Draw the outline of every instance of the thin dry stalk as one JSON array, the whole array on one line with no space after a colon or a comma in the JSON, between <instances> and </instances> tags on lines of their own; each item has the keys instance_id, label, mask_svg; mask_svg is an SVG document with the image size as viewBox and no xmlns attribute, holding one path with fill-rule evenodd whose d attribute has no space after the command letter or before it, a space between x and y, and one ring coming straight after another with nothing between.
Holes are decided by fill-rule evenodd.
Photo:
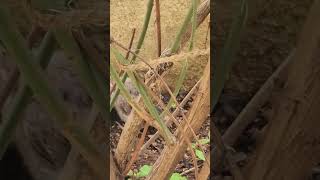
<instances>
[{"instance_id":1,"label":"thin dry stalk","mask_svg":"<svg viewBox=\"0 0 320 180\"><path fill-rule=\"evenodd\" d=\"M205 40L204 44L205 46L205 50L207 48L208 36L210 33L210 29L211 23L209 18L208 22L208 26Z\"/></svg>"},{"instance_id":2,"label":"thin dry stalk","mask_svg":"<svg viewBox=\"0 0 320 180\"><path fill-rule=\"evenodd\" d=\"M201 180L207 180L210 174L210 164L204 164L199 173L198 179ZM210 163L210 153L211 152L207 153L206 158Z\"/></svg>"},{"instance_id":3,"label":"thin dry stalk","mask_svg":"<svg viewBox=\"0 0 320 180\"><path fill-rule=\"evenodd\" d=\"M166 89L169 93L171 97L177 105L176 109L177 108L178 109L182 108L175 97L170 89L167 84L163 79L157 72L152 69L154 73L158 78L162 82ZM203 153L204 151L204 149L201 144L200 144L195 132L194 131L191 126L188 120L184 114L182 112L181 116L182 115L184 122L186 122L187 126L191 130L192 134L199 146L202 151ZM170 117L174 122L178 122L172 114L168 113ZM179 123L176 123L177 127L178 125L178 131L180 127L181 127ZM184 137L186 141L188 141L190 140L186 137ZM206 163L210 164L209 163L206 159ZM191 142L190 143L191 145Z\"/></svg>"},{"instance_id":4,"label":"thin dry stalk","mask_svg":"<svg viewBox=\"0 0 320 180\"><path fill-rule=\"evenodd\" d=\"M188 144L192 157L194 166L195 170L194 168L195 175L195 179L198 180L198 168L197 159L194 151L193 150L192 145L189 141Z\"/></svg>"},{"instance_id":5,"label":"thin dry stalk","mask_svg":"<svg viewBox=\"0 0 320 180\"><path fill-rule=\"evenodd\" d=\"M135 35L136 30L134 27L132 30L132 34L128 47L129 50L133 49L132 48L133 42ZM127 51L126 58L127 59L129 59L130 53L130 51Z\"/></svg>"},{"instance_id":6,"label":"thin dry stalk","mask_svg":"<svg viewBox=\"0 0 320 180\"><path fill-rule=\"evenodd\" d=\"M195 176L197 180L198 172L198 168L196 156L194 150L193 152L192 144L189 139L185 138L185 140L187 143L191 152L192 157L195 169ZM139 141L138 145L137 146L136 150L133 154L133 156L135 159L138 155L138 153L141 154L142 149L143 141ZM154 95L150 89L149 91L150 93L155 100L160 104L161 108L165 108L165 104L163 103L161 99ZM173 115L169 113L171 120L175 123L178 128L180 127L180 123L177 121ZM133 165L131 164L133 157L129 163L130 167ZM124 171L126 172L130 171L129 170L130 169L126 169L129 171ZM195 135L194 137L197 139L197 138ZM144 136L143 139L144 141ZM178 107L177 109L179 109ZM192 129L191 131L193 131ZM159 132L158 130L157 132ZM144 135L145 137L145 134Z\"/></svg>"},{"instance_id":7,"label":"thin dry stalk","mask_svg":"<svg viewBox=\"0 0 320 180\"><path fill-rule=\"evenodd\" d=\"M161 20L160 11L160 5L159 0L155 0L155 4L156 20L156 30L157 34L156 32L157 36L157 57L160 57L161 53L161 22L160 18Z\"/></svg>"},{"instance_id":8,"label":"thin dry stalk","mask_svg":"<svg viewBox=\"0 0 320 180\"><path fill-rule=\"evenodd\" d=\"M121 134L120 139L115 152L115 157L119 165L120 171L124 171L126 164L130 157L131 152L136 146L137 141L138 137L136 129L140 130L144 124L145 122L135 113L131 113L128 117L127 121L124 126L123 130Z\"/></svg>"},{"instance_id":9,"label":"thin dry stalk","mask_svg":"<svg viewBox=\"0 0 320 180\"><path fill-rule=\"evenodd\" d=\"M166 83L163 79L150 65L147 61L138 56L135 57L138 57L144 63L148 66L157 78L158 79L160 79L160 81L165 87L167 91L170 95L173 100L178 106L175 108L178 109L182 108L178 102L176 98L173 94L172 92ZM191 127L184 114L182 114L182 116L185 122L186 122L198 144L201 150L204 152L204 149L200 143L198 143L199 141L196 135L196 134ZM180 127L180 125L173 115L169 113L170 119L171 117L174 122L177 122L178 130ZM117 42L117 44L118 44L120 45L121 44ZM206 161L206 163L207 163L209 164L210 163ZM128 48L127 51L130 51ZM186 141L190 141L188 140L186 139ZM124 46L122 45L121 45L122 47Z\"/></svg>"},{"instance_id":10,"label":"thin dry stalk","mask_svg":"<svg viewBox=\"0 0 320 180\"><path fill-rule=\"evenodd\" d=\"M185 97L180 104L180 107L184 107L187 102L195 92L195 91L200 83L201 82L201 78L196 84L188 93ZM144 145L141 149L140 153L141 153L155 141L159 136L160 135L158 131L155 134L150 137L150 138ZM180 109L176 108L172 114L173 117L176 117L180 111ZM166 125L170 125L168 124L171 123L171 119L165 118L165 121Z\"/></svg>"},{"instance_id":11,"label":"thin dry stalk","mask_svg":"<svg viewBox=\"0 0 320 180\"><path fill-rule=\"evenodd\" d=\"M128 164L127 165L123 174L126 175L130 170L132 166L138 157L139 153L140 150L144 142L147 132L149 125L147 123L144 125L144 129L142 134L140 138L136 148L132 155L132 157Z\"/></svg>"},{"instance_id":12,"label":"thin dry stalk","mask_svg":"<svg viewBox=\"0 0 320 180\"><path fill-rule=\"evenodd\" d=\"M309 12L304 26L303 27L298 40L296 51L288 72L288 79L284 88L279 91L277 96L274 96L275 101L273 105L276 110L271 119L263 141L258 147L253 159L249 163L248 175L247 179L253 180L260 179L273 179L277 180L285 178L295 180L302 179L306 179L307 175L314 164L318 162L320 158L317 154L320 147L318 143L310 143L310 139L317 139L319 136L319 109L320 101L319 94L320 90L319 81L319 55L314 52L319 52L320 26L318 22L320 15L320 1L314 1Z\"/></svg>"},{"instance_id":13,"label":"thin dry stalk","mask_svg":"<svg viewBox=\"0 0 320 180\"><path fill-rule=\"evenodd\" d=\"M143 61L140 62L140 61L134 64L128 65L123 65L122 64L121 69L125 70L134 71L140 71L149 70L150 67L154 69L155 68L159 65L163 63L169 63L167 62L178 63L183 61L187 58L192 59L196 59L196 58L201 56L205 56L209 55L210 51L209 47L208 49L202 50L195 50L188 52L182 52L178 54L173 55L169 57L164 57L153 59L147 61L142 58L142 57L137 55L137 58ZM113 40L113 41L115 44L123 49L128 50L127 48ZM130 53L135 54L131 49L130 52ZM148 62L147 64L145 63Z\"/></svg>"},{"instance_id":14,"label":"thin dry stalk","mask_svg":"<svg viewBox=\"0 0 320 180\"><path fill-rule=\"evenodd\" d=\"M223 139L225 143L231 146L234 144L237 139L248 125L249 123L253 121L262 105L269 99L274 89L276 88L277 84L281 84L286 80L284 80L288 70L289 64L291 63L293 55L294 55L294 50L288 57L277 69L268 79L264 84L245 107L227 130L223 136Z\"/></svg>"},{"instance_id":15,"label":"thin dry stalk","mask_svg":"<svg viewBox=\"0 0 320 180\"><path fill-rule=\"evenodd\" d=\"M109 153L110 161L110 179L113 180L120 180L124 179L124 178L119 171L119 169L116 164L112 154L113 153L109 152L110 154ZM105 167L108 168L108 166Z\"/></svg>"},{"instance_id":16,"label":"thin dry stalk","mask_svg":"<svg viewBox=\"0 0 320 180\"><path fill-rule=\"evenodd\" d=\"M223 159L225 158L232 174L236 180L244 180L243 176L239 168L236 164L232 159L232 155L231 155L229 150L226 147L224 143L221 135L217 128L216 128L214 124L211 125L212 134L213 134L212 138L214 143L215 143L215 147L221 155L220 157ZM224 160L220 161L223 162L223 161ZM220 165L219 163L218 165Z\"/></svg>"},{"instance_id":17,"label":"thin dry stalk","mask_svg":"<svg viewBox=\"0 0 320 180\"><path fill-rule=\"evenodd\" d=\"M144 123L140 118L136 116L135 111L132 111L129 116L129 118L125 125L123 130L117 147L115 156L119 164L120 169L124 169L125 165L130 153L128 150L133 149L131 148L135 147L136 141L136 137L139 131ZM186 37L182 40L187 42L190 37L190 36L185 36L182 37ZM111 43L116 41L112 38L111 36L110 41ZM154 78L153 80L149 80L151 81L155 81ZM181 49L184 46L180 46ZM199 23L197 27L200 25Z\"/></svg>"},{"instance_id":18,"label":"thin dry stalk","mask_svg":"<svg viewBox=\"0 0 320 180\"><path fill-rule=\"evenodd\" d=\"M177 133L177 143L171 146L166 146L162 152L161 156L157 160L153 166L153 170L147 178L148 180L155 179L168 179L170 175L176 166L179 161L182 157L188 146L185 142L185 136L187 140L193 137L190 129L185 122L181 125L185 128ZM190 110L188 116L188 120L192 129L196 132L199 130L203 123L207 119L210 109L210 102L209 100L210 96L210 92L208 91L210 84L210 63L208 63L205 69L204 73L203 80L200 85L198 93L193 105Z\"/></svg>"},{"instance_id":19,"label":"thin dry stalk","mask_svg":"<svg viewBox=\"0 0 320 180\"><path fill-rule=\"evenodd\" d=\"M130 53L132 46L135 35L136 29L134 28L133 27L132 34L128 47L129 51L128 50L125 58L128 59L129 59ZM117 84L114 84L111 89L110 92L111 93L113 93L115 89L116 85ZM122 76L124 71L123 72L122 68L119 74L119 76Z\"/></svg>"},{"instance_id":20,"label":"thin dry stalk","mask_svg":"<svg viewBox=\"0 0 320 180\"><path fill-rule=\"evenodd\" d=\"M210 0L204 0L199 6L197 10L197 27L204 21L209 14L210 12ZM191 36L192 30L192 24L190 24L187 29L186 33L182 36L181 44L181 48L182 46L183 48L188 41Z\"/></svg>"},{"instance_id":21,"label":"thin dry stalk","mask_svg":"<svg viewBox=\"0 0 320 180\"><path fill-rule=\"evenodd\" d=\"M233 146L236 141L246 127L253 121L262 105L271 97L272 93L277 87L285 82L288 72L288 68L292 61L292 57L295 55L293 50L287 58L268 79L254 96L241 112L231 125L223 135L222 138L225 144L229 146ZM222 157L218 157L220 158L216 158L215 165L214 169L219 168L216 166L222 166ZM212 153L217 155L217 149L214 149Z\"/></svg>"}]
</instances>

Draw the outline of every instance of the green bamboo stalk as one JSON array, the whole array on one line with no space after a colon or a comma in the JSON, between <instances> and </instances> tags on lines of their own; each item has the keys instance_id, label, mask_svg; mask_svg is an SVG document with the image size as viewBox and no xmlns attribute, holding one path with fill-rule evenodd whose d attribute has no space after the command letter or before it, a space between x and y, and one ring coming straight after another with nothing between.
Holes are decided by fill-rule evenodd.
<instances>
[{"instance_id":1,"label":"green bamboo stalk","mask_svg":"<svg viewBox=\"0 0 320 180\"><path fill-rule=\"evenodd\" d=\"M192 0L192 31L190 40L189 51L192 51L193 47L195 34L197 26L197 8L198 4L197 0ZM182 69L180 74L175 85L175 89L173 93L174 96L177 96L183 84L183 82L186 76L188 65L188 59L187 59L183 62L182 67ZM166 115L168 111L169 108L171 107L174 102L174 101L173 97L171 97L166 107L163 112L162 111L161 117ZM180 31L184 31L183 30L188 23L189 13L188 14L185 20L185 22L180 29ZM182 33L178 33L176 40L180 38L181 40L181 37L179 37L183 32ZM176 42L179 44L179 41Z\"/></svg>"},{"instance_id":2,"label":"green bamboo stalk","mask_svg":"<svg viewBox=\"0 0 320 180\"><path fill-rule=\"evenodd\" d=\"M246 23L248 12L248 4L247 0L241 0L236 12L230 31L226 42L223 49L221 58L213 61L213 70L214 74L211 87L211 91L212 93L210 97L211 101L211 112L217 103L220 95L221 94L228 74L234 61L234 56L237 51L239 47L241 35L242 32Z\"/></svg>"},{"instance_id":3,"label":"green bamboo stalk","mask_svg":"<svg viewBox=\"0 0 320 180\"><path fill-rule=\"evenodd\" d=\"M55 36L59 44L65 51L70 57L72 57L75 68L76 66L81 81L97 106L102 114L106 122L110 120L106 119L109 117L109 113L107 108L108 104L107 99L107 94L106 89L101 89L98 81L100 80L96 79L96 75L92 71L89 64L88 63L84 58L80 49L71 32L65 28L60 26L55 28L54 31Z\"/></svg>"},{"instance_id":4,"label":"green bamboo stalk","mask_svg":"<svg viewBox=\"0 0 320 180\"><path fill-rule=\"evenodd\" d=\"M23 111L27 105L28 105L33 94L30 88L24 83L21 88L20 88L9 109L8 113L5 113L3 119L3 123L0 127L0 159L2 159L3 155L12 139L13 136L16 130L17 126L20 121L20 116ZM36 63L40 63L41 67L45 69L48 65L51 58L55 49L56 43L52 33L49 30L45 36L42 42L40 47L39 52L36 58Z\"/></svg>"},{"instance_id":5,"label":"green bamboo stalk","mask_svg":"<svg viewBox=\"0 0 320 180\"><path fill-rule=\"evenodd\" d=\"M145 105L149 112L159 125L166 141L170 144L174 144L175 142L175 138L166 125L163 121L158 112L156 108L153 104L151 99L147 92L145 85L139 81L133 72L127 72L130 78L134 83L142 98Z\"/></svg>"},{"instance_id":6,"label":"green bamboo stalk","mask_svg":"<svg viewBox=\"0 0 320 180\"><path fill-rule=\"evenodd\" d=\"M192 0L192 9L193 7L192 16L192 31L190 41L189 50L190 52L193 48L195 36L195 34L197 26L197 14L198 0Z\"/></svg>"},{"instance_id":7,"label":"green bamboo stalk","mask_svg":"<svg viewBox=\"0 0 320 180\"><path fill-rule=\"evenodd\" d=\"M154 0L149 0L147 5L147 9L144 22L142 31L139 38L137 46L135 52L131 61L132 62L134 63L136 59L136 55L138 55L140 51L141 46L142 47L145 37L148 27L150 20L151 15L154 2Z\"/></svg>"},{"instance_id":8,"label":"green bamboo stalk","mask_svg":"<svg viewBox=\"0 0 320 180\"><path fill-rule=\"evenodd\" d=\"M115 48L111 47L110 46L110 51L116 56L116 60L122 65L129 65L130 64L130 60L129 62L126 58L122 58L120 54Z\"/></svg>"},{"instance_id":9,"label":"green bamboo stalk","mask_svg":"<svg viewBox=\"0 0 320 180\"><path fill-rule=\"evenodd\" d=\"M176 83L175 85L175 89L173 93L174 96L176 97L180 91L180 90L182 87L184 80L186 76L188 65L188 60L183 61L185 62L181 62L183 63L182 68ZM173 97L170 97L170 99L168 103L163 111L160 116L163 118L169 111L168 111L172 106L175 103Z\"/></svg>"},{"instance_id":10,"label":"green bamboo stalk","mask_svg":"<svg viewBox=\"0 0 320 180\"><path fill-rule=\"evenodd\" d=\"M131 106L134 111L136 111L139 116L141 116L141 118L146 120L152 123L152 119L150 118L149 118L148 114L144 111L140 107L132 98L129 92L126 88L124 84L121 80L116 71L114 67L114 65L111 61L110 68L110 73L111 77L115 82L116 84L119 88L122 95ZM159 128L157 127L156 127L157 129Z\"/></svg>"},{"instance_id":11,"label":"green bamboo stalk","mask_svg":"<svg viewBox=\"0 0 320 180\"><path fill-rule=\"evenodd\" d=\"M180 29L177 34L174 42L170 49L171 54L172 53L176 53L179 50L180 46L180 44L182 36L185 32L189 23L190 23L193 13L193 8L194 10L193 6L191 6L188 11L183 23Z\"/></svg>"},{"instance_id":12,"label":"green bamboo stalk","mask_svg":"<svg viewBox=\"0 0 320 180\"><path fill-rule=\"evenodd\" d=\"M156 108L153 104L146 90L146 88L144 84L139 81L136 77L133 72L129 71L127 71L127 73L130 78L133 82L139 92L140 93L144 103L152 117L156 120L160 127L164 135L164 138L171 144L173 144L175 141L174 137L171 133L168 128L162 120ZM112 52L115 54L116 58L120 63L122 62L126 63L129 61L123 56L122 56L120 52L113 48L112 47ZM128 93L124 86L123 82L118 82L118 80L115 82L120 84L123 92L124 91L127 93L124 93L125 97L131 101L131 95L129 94ZM115 73L117 72L113 72L111 73Z\"/></svg>"},{"instance_id":13,"label":"green bamboo stalk","mask_svg":"<svg viewBox=\"0 0 320 180\"><path fill-rule=\"evenodd\" d=\"M141 34L140 34L136 49L135 53L130 62L133 63L135 62L136 58L140 51L141 46L142 47L145 37L149 24L152 11L154 0L148 0L146 15L145 14L144 22ZM111 98L110 106L111 108L109 109L113 109L115 103L117 98L118 97L120 92L117 86L113 96ZM121 79L123 83L124 82L125 82L128 77L127 73L124 73Z\"/></svg>"},{"instance_id":14,"label":"green bamboo stalk","mask_svg":"<svg viewBox=\"0 0 320 180\"><path fill-rule=\"evenodd\" d=\"M104 96L104 97L108 98L109 97L108 94L109 96L107 89L108 91L108 83L106 79L104 74L100 71L98 70L96 66L91 63L89 63L91 70L93 73L97 81L97 83L99 87L99 89L101 89ZM85 51L83 52L82 50L83 56L84 54L84 59L88 60L94 57L90 57L90 55L86 52ZM105 99L106 102L108 102L108 99ZM93 62L92 60L89 62ZM100 58L99 60L101 60Z\"/></svg>"},{"instance_id":15,"label":"green bamboo stalk","mask_svg":"<svg viewBox=\"0 0 320 180\"><path fill-rule=\"evenodd\" d=\"M137 111L141 112L141 110L139 106L135 103L131 96L129 92L126 88L123 82L122 82L115 69L113 63L110 63L110 75L113 80L114 80L120 91L120 92L122 95L133 108L134 109Z\"/></svg>"},{"instance_id":16,"label":"green bamboo stalk","mask_svg":"<svg viewBox=\"0 0 320 180\"><path fill-rule=\"evenodd\" d=\"M82 130L78 125L73 122L71 114L67 110L60 96L58 96L54 89L49 86L47 76L41 68L40 65L33 62L33 55L27 48L26 44L22 36L12 22L8 12L3 3L0 3L0 38L3 42L19 68L21 75L27 84L32 90L36 98L47 110L55 118L51 118L62 128L62 132L72 145L78 149L85 159L87 159L90 165L101 180L106 177L106 163L93 143L88 138L88 134L82 131Z\"/></svg>"}]
</instances>

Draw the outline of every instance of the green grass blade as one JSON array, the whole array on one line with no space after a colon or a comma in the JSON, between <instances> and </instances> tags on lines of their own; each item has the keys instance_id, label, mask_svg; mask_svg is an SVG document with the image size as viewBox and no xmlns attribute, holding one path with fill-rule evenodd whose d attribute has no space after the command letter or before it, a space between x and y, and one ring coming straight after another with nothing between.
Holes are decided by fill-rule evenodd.
<instances>
[{"instance_id":1,"label":"green grass blade","mask_svg":"<svg viewBox=\"0 0 320 180\"><path fill-rule=\"evenodd\" d=\"M192 9L193 7L192 16L192 31L190 40L189 51L191 51L193 49L195 34L197 26L197 14L198 0L192 0Z\"/></svg>"},{"instance_id":2,"label":"green grass blade","mask_svg":"<svg viewBox=\"0 0 320 180\"><path fill-rule=\"evenodd\" d=\"M138 43L135 51L135 54L134 54L132 59L131 62L135 62L136 57L137 53L138 55L143 44L145 37L149 24L152 11L154 0L148 0L147 7L147 9L145 17L142 31L139 37Z\"/></svg>"},{"instance_id":3,"label":"green grass blade","mask_svg":"<svg viewBox=\"0 0 320 180\"><path fill-rule=\"evenodd\" d=\"M77 148L100 178L106 177L106 163L93 143L88 138L88 134L83 131L73 121L70 114L64 104L61 97L49 86L47 76L40 66L40 65L33 62L33 55L27 48L26 44L21 34L17 30L10 17L8 11L4 6L2 2L0 5L0 38L7 48L9 53L17 65L23 78L28 86L32 89L36 98L54 118L51 118L63 129L62 131L64 135L70 142L73 146Z\"/></svg>"},{"instance_id":4,"label":"green grass blade","mask_svg":"<svg viewBox=\"0 0 320 180\"><path fill-rule=\"evenodd\" d=\"M182 69L180 73L176 83L175 85L175 89L173 93L173 95L176 97L177 96L179 92L182 87L184 80L186 76L188 65L188 60L185 60L182 65ZM163 116L167 115L168 111L172 106L175 102L173 98L174 97L171 97L163 112L161 113L161 117L165 117Z\"/></svg>"},{"instance_id":5,"label":"green grass blade","mask_svg":"<svg viewBox=\"0 0 320 180\"><path fill-rule=\"evenodd\" d=\"M110 48L111 52L115 55L117 61L122 65L129 65L130 63L130 61L123 57L121 55L115 48L111 47Z\"/></svg>"},{"instance_id":6,"label":"green grass blade","mask_svg":"<svg viewBox=\"0 0 320 180\"><path fill-rule=\"evenodd\" d=\"M0 159L2 159L3 155L7 148L14 134L20 119L19 117L23 111L30 101L30 99L33 95L31 90L24 84L21 87L18 91L16 96L13 101L11 106L10 107L8 112L4 114L3 120L3 124L0 127ZM56 45L55 41L51 32L48 32L44 38L39 50L39 53L36 58L36 63L41 63L39 64L43 67L41 68L46 68L53 54Z\"/></svg>"},{"instance_id":7,"label":"green grass blade","mask_svg":"<svg viewBox=\"0 0 320 180\"><path fill-rule=\"evenodd\" d=\"M94 77L95 77L99 87L99 89L102 89L102 94L103 92L104 97L108 97L108 83L103 72L99 70L98 70L97 66L96 66L92 63L88 63L90 67L91 71L94 75ZM90 62L95 62L90 58L95 58L96 56L94 57L90 56L86 51L82 51L84 58L85 59L89 61L90 59ZM104 58L101 57L97 57L99 61L100 60ZM108 99L105 100L108 102Z\"/></svg>"},{"instance_id":8,"label":"green grass blade","mask_svg":"<svg viewBox=\"0 0 320 180\"><path fill-rule=\"evenodd\" d=\"M192 32L190 41L189 50L190 51L193 49L194 39L195 34L197 26L197 15L196 17L198 3L197 0L192 0ZM188 65L188 59L187 59L183 62L182 67L182 69L177 80L173 94L175 97L177 96L183 84L184 80L186 76ZM174 101L173 97L171 97L166 107L162 113L161 116L162 117L166 115L168 111L171 107L174 102ZM187 25L189 20L189 16L188 15L181 29L184 28L185 23ZM183 33L182 31L181 34Z\"/></svg>"},{"instance_id":9,"label":"green grass blade","mask_svg":"<svg viewBox=\"0 0 320 180\"><path fill-rule=\"evenodd\" d=\"M174 42L170 49L171 53L176 53L179 49L182 36L186 30L188 25L190 22L192 17L193 11L193 6L191 6L188 11L184 21L180 29L177 34Z\"/></svg>"},{"instance_id":10,"label":"green grass blade","mask_svg":"<svg viewBox=\"0 0 320 180\"><path fill-rule=\"evenodd\" d=\"M110 73L111 77L115 82L119 89L121 93L128 102L129 104L133 105L133 108L139 110L137 111L141 111L141 110L138 105L134 105L136 104L132 98L129 92L126 88L124 84L118 75L118 74L115 69L113 63L111 63L110 66Z\"/></svg>"},{"instance_id":11,"label":"green grass blade","mask_svg":"<svg viewBox=\"0 0 320 180\"><path fill-rule=\"evenodd\" d=\"M62 27L58 27L54 29L55 36L59 44L65 51L68 55L72 57L74 64L78 71L78 74L82 83L93 100L99 109L107 123L110 120L106 119L109 117L109 113L107 108L108 104L107 99L107 94L106 89L104 90L100 89L98 80L97 80L95 75L92 71L89 64L84 58L79 46L78 45L70 31Z\"/></svg>"},{"instance_id":12,"label":"green grass blade","mask_svg":"<svg viewBox=\"0 0 320 180\"><path fill-rule=\"evenodd\" d=\"M213 73L214 71L213 80L213 85L211 85L211 89L212 93L210 99L211 97L211 112L217 103L220 95L223 89L225 81L226 81L227 75L229 73L231 66L233 62L234 56L238 48L240 41L241 34L244 28L246 22L248 11L248 4L247 0L241 0L240 5L237 10L237 13L231 27L227 40L223 49L222 55L221 58L213 61Z\"/></svg>"},{"instance_id":13,"label":"green grass blade","mask_svg":"<svg viewBox=\"0 0 320 180\"><path fill-rule=\"evenodd\" d=\"M153 104L145 88L146 88L143 83L140 82L136 77L133 72L128 71L127 73L128 75L135 85L141 96L148 110L152 117L156 120L159 125L161 129L164 134L165 138L170 144L174 143L174 139L173 136L163 121L162 121L160 116L156 108ZM115 57L120 59L118 59L119 62L126 61L124 56L122 56L120 52L115 49L114 48L112 52L115 53ZM118 83L122 85L120 86L124 86L122 82L119 82L118 78L116 83ZM125 96L130 96L130 94L125 94ZM125 88L125 87L121 87L123 91ZM115 72L114 72L112 73L117 73Z\"/></svg>"},{"instance_id":14,"label":"green grass blade","mask_svg":"<svg viewBox=\"0 0 320 180\"><path fill-rule=\"evenodd\" d=\"M136 59L136 55L138 55L143 44L145 37L149 24L152 11L154 0L148 0L147 6L147 10L145 15L144 22L141 34L140 34L136 49L135 53L130 62L134 63ZM114 94L111 98L111 103L110 105L111 109L113 108L117 98L119 94L119 88L118 90L117 86ZM128 77L127 73L124 73L121 79L123 83L125 82Z\"/></svg>"},{"instance_id":15,"label":"green grass blade","mask_svg":"<svg viewBox=\"0 0 320 180\"><path fill-rule=\"evenodd\" d=\"M171 144L172 144L175 142L175 138L174 137L165 124L159 114L150 97L147 92L145 85L139 81L133 72L128 72L127 71L128 75L134 83L141 96L146 107L151 115L156 121L159 125L161 129L160 131L161 131L164 136L165 140Z\"/></svg>"}]
</instances>

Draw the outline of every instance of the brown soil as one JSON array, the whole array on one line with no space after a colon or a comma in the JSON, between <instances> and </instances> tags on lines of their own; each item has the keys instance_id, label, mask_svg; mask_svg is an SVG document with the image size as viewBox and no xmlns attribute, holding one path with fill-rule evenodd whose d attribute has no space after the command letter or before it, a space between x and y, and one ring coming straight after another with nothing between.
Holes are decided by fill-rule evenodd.
<instances>
[{"instance_id":1,"label":"brown soil","mask_svg":"<svg viewBox=\"0 0 320 180\"><path fill-rule=\"evenodd\" d=\"M242 39L239 52L237 55L236 62L233 66L233 70L228 83L225 89L227 91L237 91L245 94L250 97L255 93L264 82L272 73L283 60L285 60L291 51L295 46L297 35L303 23L312 1L311 0L297 1L282 0L278 1L265 1L264 6L260 12L249 19L245 33ZM221 49L223 43L227 34L230 23L231 11L222 12L216 15L217 22L215 34L213 34L214 41L217 45L216 49ZM230 4L216 0L217 7L215 8L223 9L228 6L230 10Z\"/></svg>"},{"instance_id":2,"label":"brown soil","mask_svg":"<svg viewBox=\"0 0 320 180\"><path fill-rule=\"evenodd\" d=\"M308 0L300 1L281 0L279 1L265 1L257 14L252 15L249 19L240 45L240 49L236 57L236 61L234 64L228 80L214 115L214 121L222 133L223 133L237 116L245 105L267 79L288 56L295 46L296 41L309 9L313 1ZM270 108L268 102L261 109L255 120L248 127L239 138L235 146L237 161L239 166L243 167L246 163L251 152L255 151L256 142L261 129L268 123L265 118ZM232 11L229 10L233 5L224 1L216 0L216 7L217 11L215 24L216 30L212 37L217 46L214 47L218 55L223 46L231 21ZM226 169L225 176L230 176L230 172Z\"/></svg>"}]
</instances>

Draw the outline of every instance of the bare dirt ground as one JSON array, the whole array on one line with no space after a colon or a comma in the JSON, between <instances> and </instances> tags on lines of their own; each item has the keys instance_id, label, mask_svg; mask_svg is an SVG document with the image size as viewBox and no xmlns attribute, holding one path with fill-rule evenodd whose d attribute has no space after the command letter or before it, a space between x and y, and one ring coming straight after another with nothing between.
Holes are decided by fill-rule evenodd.
<instances>
[{"instance_id":1,"label":"bare dirt ground","mask_svg":"<svg viewBox=\"0 0 320 180\"><path fill-rule=\"evenodd\" d=\"M214 121L222 134L230 126L245 105L261 86L276 69L288 56L295 46L296 41L307 14L312 1L308 0L301 1L295 0L281 0L277 1L263 1L265 2L259 13L250 18L247 24L246 31L242 38L239 51L236 57L236 62L233 66L232 71L214 115ZM237 163L240 167L244 166L250 156L251 152L255 151L258 136L261 129L268 123L265 117L271 107L266 103L261 109L257 117L248 127L238 139L235 146ZM214 47L218 53L222 47L231 22L232 11L229 10L231 5L224 1L216 0L217 9L222 9L216 14L214 23L216 28L215 33L211 35L213 40L217 46ZM225 177L230 179L230 173L226 168L225 173ZM311 177L315 177L314 173Z\"/></svg>"}]
</instances>

